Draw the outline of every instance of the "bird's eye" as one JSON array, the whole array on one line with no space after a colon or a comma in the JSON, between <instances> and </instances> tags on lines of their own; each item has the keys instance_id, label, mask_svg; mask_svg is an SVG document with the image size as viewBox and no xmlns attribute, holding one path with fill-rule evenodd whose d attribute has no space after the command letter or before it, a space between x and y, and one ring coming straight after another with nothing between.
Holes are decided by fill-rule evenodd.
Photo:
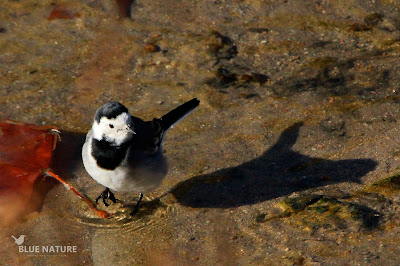
<instances>
[{"instance_id":1,"label":"bird's eye","mask_svg":"<svg viewBox=\"0 0 400 266\"><path fill-rule=\"evenodd\" d=\"M114 125L113 124L109 124L110 129L111 128L114 128Z\"/></svg>"}]
</instances>

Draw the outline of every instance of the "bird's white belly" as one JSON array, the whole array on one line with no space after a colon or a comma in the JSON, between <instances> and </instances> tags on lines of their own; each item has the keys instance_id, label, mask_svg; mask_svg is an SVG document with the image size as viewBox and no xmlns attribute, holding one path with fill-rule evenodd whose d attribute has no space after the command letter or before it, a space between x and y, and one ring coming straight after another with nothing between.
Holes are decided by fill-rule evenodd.
<instances>
[{"instance_id":1,"label":"bird's white belly","mask_svg":"<svg viewBox=\"0 0 400 266\"><path fill-rule=\"evenodd\" d=\"M112 170L103 169L98 166L94 157L90 155L91 140L85 141L82 151L83 164L86 170L93 179L102 185L116 191L130 192L129 191L146 193L158 187L165 176L167 172L156 172L150 171L146 168L128 169L127 165L125 164Z\"/></svg>"}]
</instances>

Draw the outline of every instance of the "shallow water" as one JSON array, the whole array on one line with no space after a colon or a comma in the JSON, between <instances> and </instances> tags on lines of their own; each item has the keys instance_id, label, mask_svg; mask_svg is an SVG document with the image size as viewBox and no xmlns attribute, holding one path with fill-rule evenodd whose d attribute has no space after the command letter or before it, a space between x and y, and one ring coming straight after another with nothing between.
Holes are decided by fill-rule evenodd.
<instances>
[{"instance_id":1,"label":"shallow water","mask_svg":"<svg viewBox=\"0 0 400 266\"><path fill-rule=\"evenodd\" d=\"M108 101L120 101L136 116L146 119L161 116L193 96L202 100L199 108L168 133L165 148L170 170L162 186L144 198L142 208L133 216L129 215L138 195L115 194L123 202L104 209L115 215L110 219L101 219L78 198L60 184L51 182L45 191L41 206L21 221L1 230L1 255L4 264L102 265L107 264L191 265L362 264L398 265L399 200L396 174L400 166L398 144L400 41L399 3L395 1L222 1L134 1L129 12L121 12L114 1L91 1L87 0L55 5L50 1L6 1L0 10L0 115L14 120L59 126L63 137L55 153L53 169L93 201L103 189L86 174L80 159L80 149L97 107ZM76 246L77 252L72 254L46 253L33 254L21 252L11 236L26 235L24 246Z\"/></svg>"}]
</instances>

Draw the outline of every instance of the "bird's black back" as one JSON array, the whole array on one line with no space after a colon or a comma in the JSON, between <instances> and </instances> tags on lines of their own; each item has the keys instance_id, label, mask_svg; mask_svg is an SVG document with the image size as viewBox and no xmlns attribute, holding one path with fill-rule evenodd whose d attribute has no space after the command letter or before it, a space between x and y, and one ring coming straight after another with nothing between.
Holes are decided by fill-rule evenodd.
<instances>
[{"instance_id":1,"label":"bird's black back","mask_svg":"<svg viewBox=\"0 0 400 266\"><path fill-rule=\"evenodd\" d=\"M131 149L138 151L142 151L148 153L152 153L157 151L161 143L163 136L164 132L162 128L161 120L155 118L151 121L144 121L139 118L132 117L133 127L136 133L133 137L132 141L132 145Z\"/></svg>"}]
</instances>

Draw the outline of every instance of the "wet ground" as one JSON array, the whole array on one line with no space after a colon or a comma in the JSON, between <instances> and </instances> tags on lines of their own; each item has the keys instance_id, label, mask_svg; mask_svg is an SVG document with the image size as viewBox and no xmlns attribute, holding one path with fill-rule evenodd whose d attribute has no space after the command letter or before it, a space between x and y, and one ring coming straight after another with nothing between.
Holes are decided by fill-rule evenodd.
<instances>
[{"instance_id":1,"label":"wet ground","mask_svg":"<svg viewBox=\"0 0 400 266\"><path fill-rule=\"evenodd\" d=\"M56 125L62 132L62 139L56 151L53 169L92 200L104 189L86 174L80 159L80 149L96 108L108 101L120 101L136 116L147 119L160 116L194 96L202 101L199 108L168 133L165 145L170 171L162 186L153 193L146 195L141 209L133 216L129 215L138 195L115 193L121 202L106 209L115 215L112 219L99 219L79 198L59 184L48 179L42 205L19 223L1 230L1 257L4 264L103 265L107 264L188 265L299 265L366 264L397 265L400 260L399 234L400 228L400 154L398 122L400 118L400 33L399 2L390 0L372 1L263 1L255 0L233 1L134 1L128 10L125 1L92 1L13 1L1 3L0 15L0 115L15 120L39 124ZM77 253L20 253L11 236L26 235L24 246L76 246Z\"/></svg>"}]
</instances>

